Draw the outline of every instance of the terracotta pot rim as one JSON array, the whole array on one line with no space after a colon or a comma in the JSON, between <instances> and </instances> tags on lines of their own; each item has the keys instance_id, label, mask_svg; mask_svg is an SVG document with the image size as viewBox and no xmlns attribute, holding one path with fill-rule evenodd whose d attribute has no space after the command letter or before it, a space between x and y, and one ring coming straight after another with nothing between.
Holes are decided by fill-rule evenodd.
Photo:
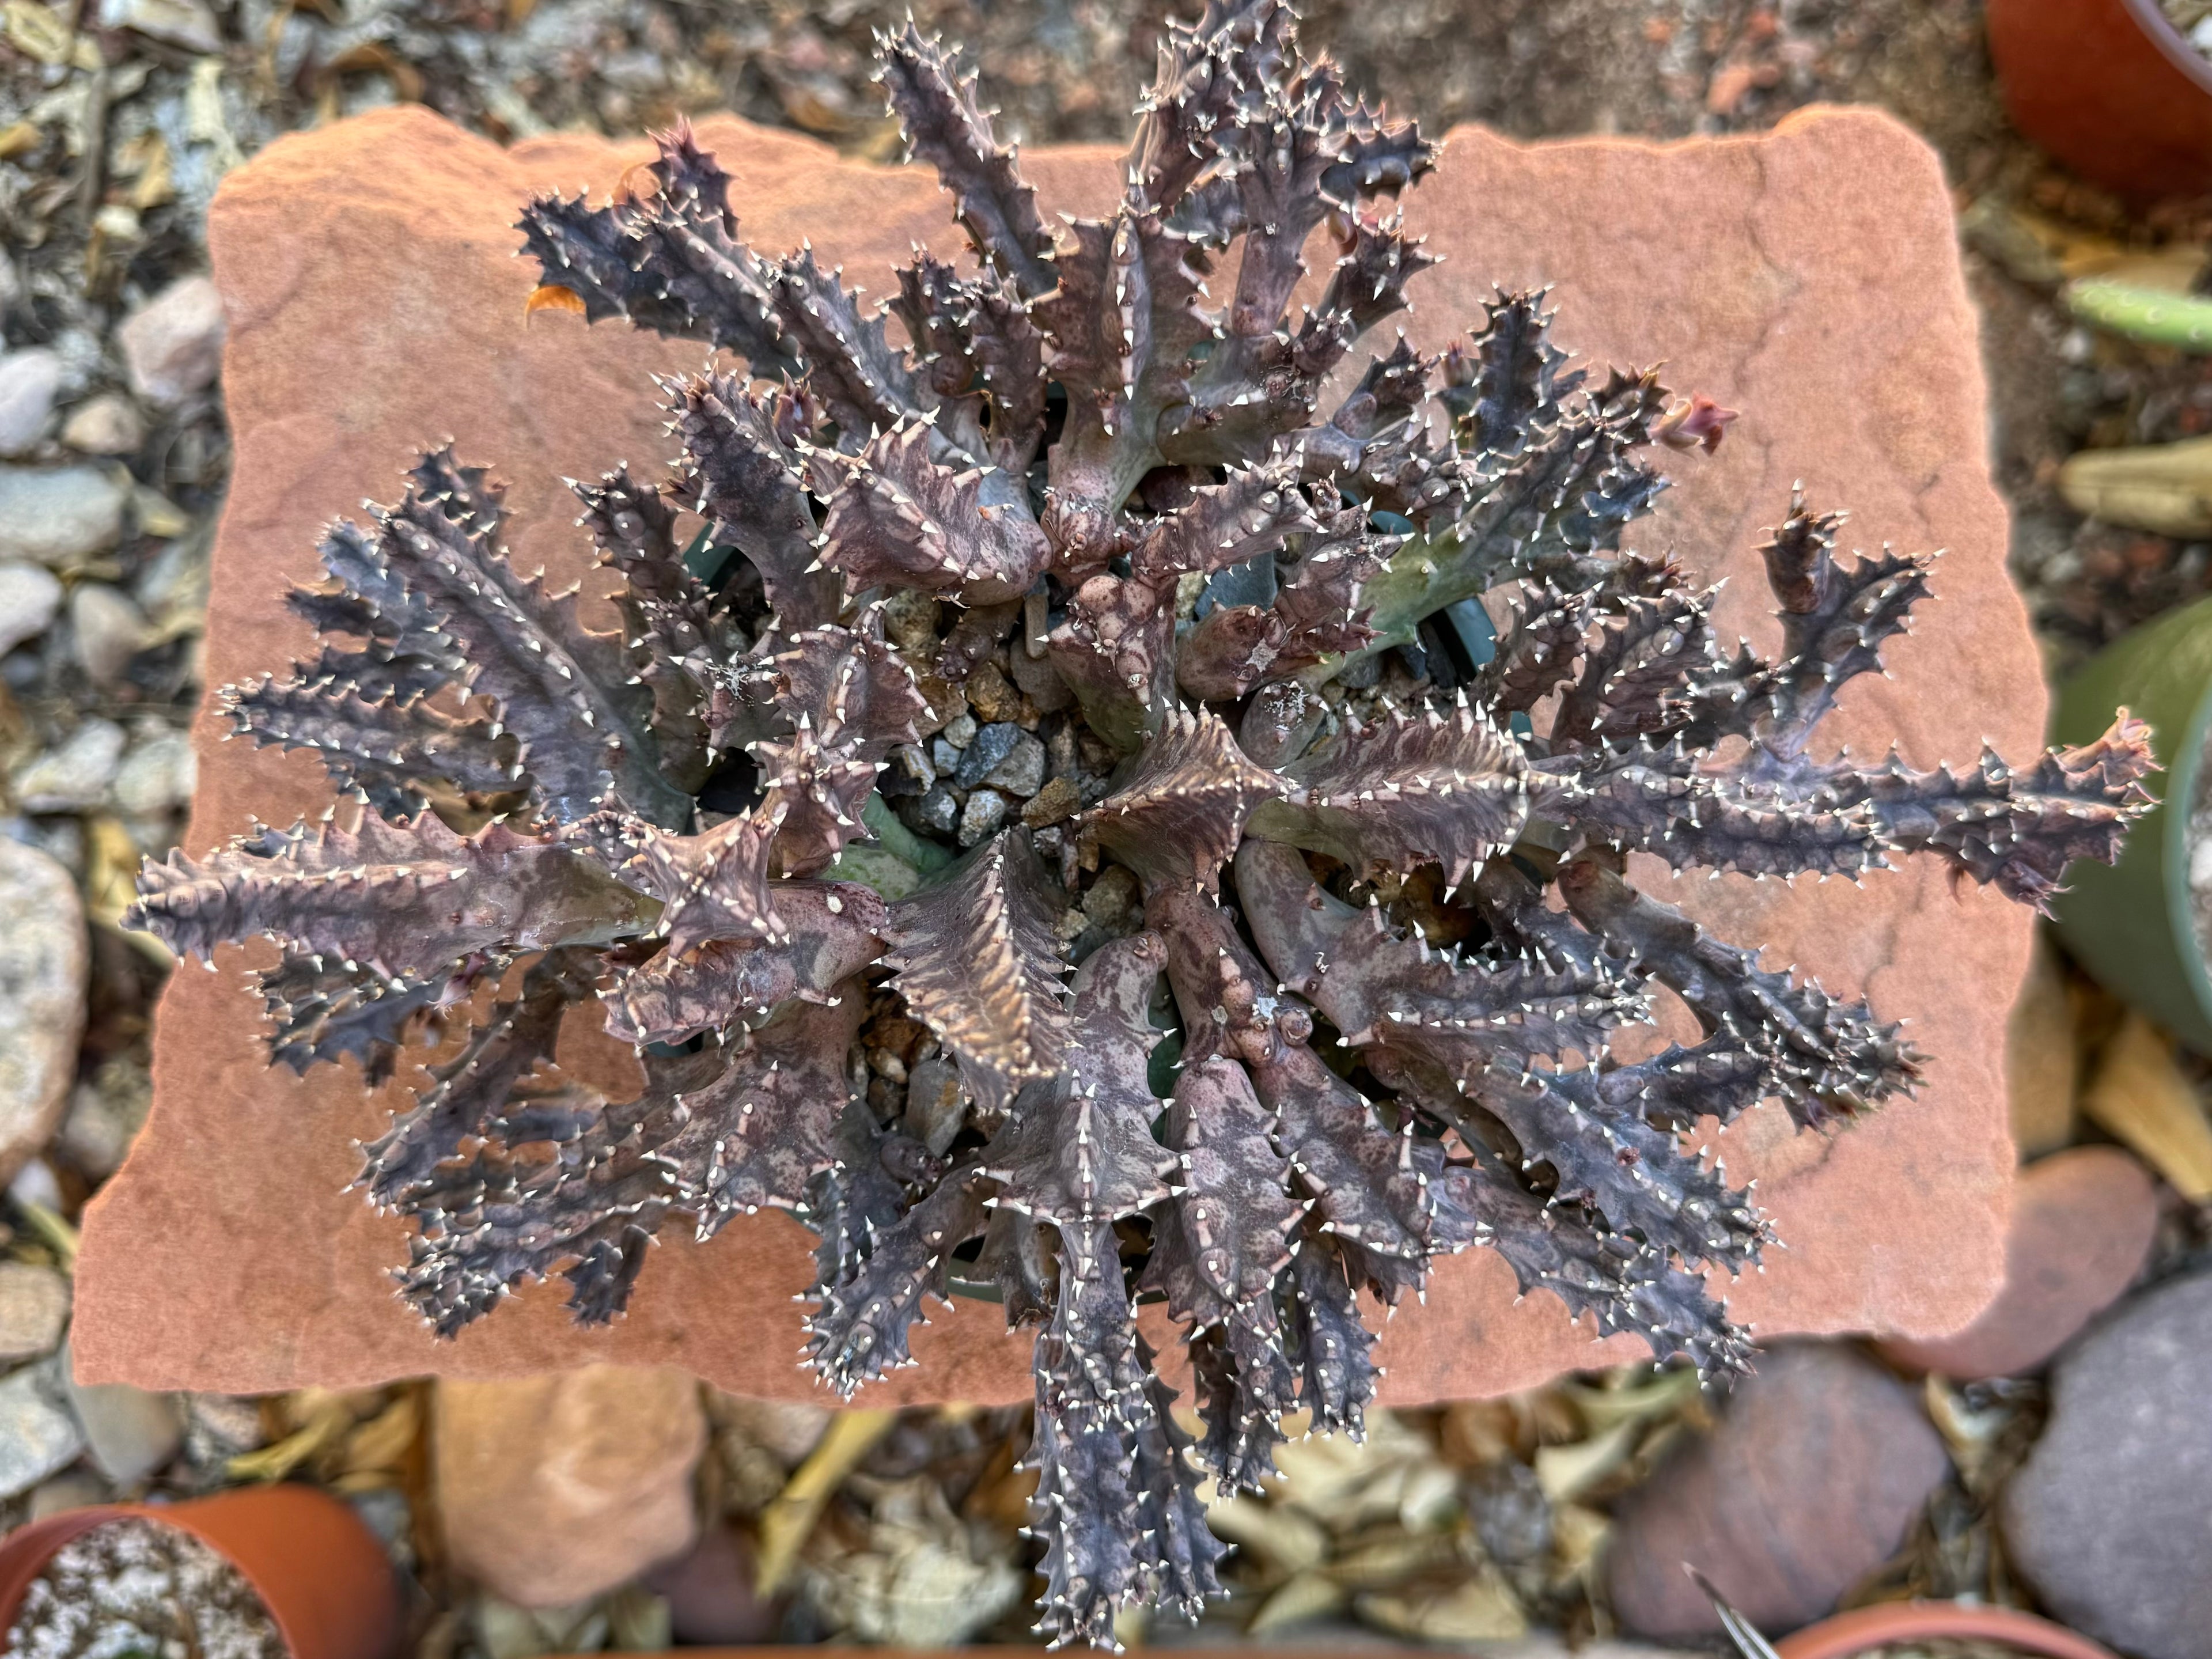
<instances>
[{"instance_id":1,"label":"terracotta pot rim","mask_svg":"<svg viewBox=\"0 0 2212 1659\"><path fill-rule=\"evenodd\" d=\"M2197 50L2166 15L2157 0L2120 0L2124 9L2144 34L2168 61L2209 99L2212 100L2212 62Z\"/></svg>"},{"instance_id":2,"label":"terracotta pot rim","mask_svg":"<svg viewBox=\"0 0 2212 1659\"><path fill-rule=\"evenodd\" d=\"M23 1555L27 1569L16 1583L0 1577L0 1632L11 1626L29 1586L63 1547L112 1520L139 1518L158 1522L181 1532L214 1551L243 1578L275 1624L289 1650L296 1650L296 1644L279 1608L252 1571L178 1510L226 1495L216 1492L209 1499L188 1500L174 1505L122 1503L94 1504L63 1511L32 1522L0 1539L0 1562L15 1554L19 1544L31 1547Z\"/></svg>"},{"instance_id":3,"label":"terracotta pot rim","mask_svg":"<svg viewBox=\"0 0 2212 1659\"><path fill-rule=\"evenodd\" d=\"M171 1504L102 1504L60 1512L17 1528L0 1539L0 1632L12 1624L26 1591L63 1546L110 1521L137 1517L156 1522L197 1540L230 1565L259 1600L292 1659L382 1659L398 1638L399 1603L386 1552L343 1500L313 1487L279 1484L234 1488Z\"/></svg>"},{"instance_id":4,"label":"terracotta pot rim","mask_svg":"<svg viewBox=\"0 0 2212 1659\"><path fill-rule=\"evenodd\" d=\"M1838 1613L1778 1640L1774 1646L1781 1659L1849 1659L1874 1647L1891 1643L1961 1637L1992 1640L2047 1659L2118 1659L2115 1654L2091 1638L2039 1616L2014 1609L1950 1601L1913 1601L1879 1604Z\"/></svg>"}]
</instances>

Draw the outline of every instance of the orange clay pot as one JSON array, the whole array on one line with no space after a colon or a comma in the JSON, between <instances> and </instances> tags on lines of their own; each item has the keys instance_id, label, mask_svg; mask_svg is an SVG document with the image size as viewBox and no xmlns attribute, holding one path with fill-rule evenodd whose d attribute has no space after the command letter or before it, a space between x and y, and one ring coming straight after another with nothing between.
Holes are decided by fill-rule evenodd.
<instances>
[{"instance_id":1,"label":"orange clay pot","mask_svg":"<svg viewBox=\"0 0 2212 1659\"><path fill-rule=\"evenodd\" d=\"M173 1505L104 1504L63 1512L23 1526L0 1540L0 1631L11 1625L24 1592L62 1545L108 1520L137 1516L177 1528L216 1550L238 1568L270 1613L293 1659L391 1659L401 1633L398 1587L383 1546L345 1504L316 1490L292 1484L234 1491Z\"/></svg>"},{"instance_id":2,"label":"orange clay pot","mask_svg":"<svg viewBox=\"0 0 2212 1659\"><path fill-rule=\"evenodd\" d=\"M2014 1610L1951 1601L1917 1601L1871 1606L1834 1615L1778 1640L1774 1644L1780 1659L1848 1659L1877 1646L1942 1638L1968 1638L2000 1644L2045 1659L2118 1659L2110 1650L2086 1637L2039 1617Z\"/></svg>"},{"instance_id":3,"label":"orange clay pot","mask_svg":"<svg viewBox=\"0 0 2212 1659\"><path fill-rule=\"evenodd\" d=\"M1987 0L1985 28L2008 116L2023 133L2082 177L2137 204L2212 191L2212 67L2162 13L2157 0Z\"/></svg>"}]
</instances>

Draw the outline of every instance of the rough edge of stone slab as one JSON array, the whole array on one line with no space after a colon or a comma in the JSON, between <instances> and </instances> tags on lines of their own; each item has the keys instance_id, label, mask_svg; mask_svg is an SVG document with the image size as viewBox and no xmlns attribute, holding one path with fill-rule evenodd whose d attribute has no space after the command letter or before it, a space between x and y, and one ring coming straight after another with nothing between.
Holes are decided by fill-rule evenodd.
<instances>
[{"instance_id":1,"label":"rough edge of stone slab","mask_svg":"<svg viewBox=\"0 0 2212 1659\"><path fill-rule=\"evenodd\" d=\"M1897 685L1860 681L1834 734L1863 748L1896 726L1920 763L1972 752L1956 709L1980 707L2008 752L2027 753L2040 738L2042 688L2021 605L2003 576L2004 513L1981 463L1984 389L1939 167L1923 143L1881 114L1813 110L1764 138L1516 145L1472 127L1454 132L1439 177L1410 198L1412 221L1464 240L1442 198L1462 173L1474 189L1507 172L1525 181L1512 206L1571 243L1597 239L1607 257L1559 281L1563 339L1595 360L1668 353L1677 380L1749 412L1715 462L1688 472L1664 520L1693 566L1745 561L1795 476L1879 532L1917 547L1953 539L1936 587L1995 635L1970 654L1932 629L1899 644ZM803 1235L787 1219L764 1216L701 1252L682 1241L657 1254L631 1316L609 1331L574 1333L548 1286L447 1346L434 1345L366 1266L401 1258L402 1230L329 1182L333 1260L220 1259L234 1237L209 1217L242 1199L177 1178L210 1139L246 1132L250 1112L316 1110L244 1043L210 1054L195 1036L249 1029L234 952L219 978L180 972L163 1002L154 1118L125 1170L89 1211L79 1273L78 1355L86 1379L247 1391L375 1381L426 1371L489 1376L596 1361L680 1364L738 1391L822 1398L786 1358L799 1325L783 1298L805 1281ZM1683 884L1680 896L1739 941L1785 930L1809 967L1940 1031L1929 1088L1838 1139L1791 1139L1764 1112L1720 1137L1724 1152L1764 1169L1760 1195L1797 1249L1735 1288L1735 1310L1769 1334L1879 1328L1929 1337L1969 1323L1998 1286L2011 1156L2002 1111L2002 1004L2027 965L2028 921L1985 892L1952 893L1941 872L1917 867L1878 879L1905 886L1894 904L1741 882ZM411 109L282 140L227 182L210 224L219 276L234 305L228 367L240 472L217 548L217 608L274 609L231 584L312 568L307 539L272 556L252 546L270 529L252 479L295 416L252 401L262 331L301 281L301 246L289 272L252 271L234 238L291 210L286 195L344 147L411 153L449 191L499 179L605 187L645 149L556 136L507 152ZM1480 1251L1441 1267L1426 1307L1390 1324L1380 1346L1389 1401L1504 1391L1643 1351L1627 1338L1594 1345L1549 1297L1516 1304L1504 1264ZM1752 269L1730 327L1642 341L1611 337L1623 291L1665 284L1710 289L1729 274L1618 254L1638 234L1684 234L1683 216L1741 226ZM919 1369L872 1390L872 1401L1021 1399L1030 1392L1026 1339L996 1340L994 1309L968 1304L917 1335ZM1802 336L1846 325L1799 302L1820 257L1849 264L1821 293L1875 288L1898 301L1883 377L1860 349L1826 357L1836 385L1800 377ZM210 765L186 845L202 848L239 828L246 796L295 805L315 787L306 762L262 756L251 765ZM885 171L832 162L810 184L830 252L855 217L927 199L937 246L957 245L935 191ZM701 127L743 179L825 152L810 141L716 118ZM1111 185L1109 150L1027 155L1049 205L1093 205ZM621 360L684 366L698 355L605 329L565 343L562 373L582 380ZM1510 283L1551 279L1562 246L1509 246L1484 271ZM372 1131L390 1102L370 1102L343 1079L356 1103L314 1127L321 1146ZM1566 185L1605 190L1611 228L1550 215ZM1438 272L1408 330L1431 349L1466 321L1437 305ZM396 212L421 213L392 168L365 169L354 185ZM1984 1010L1915 1006L1914 982L1976 987ZM1755 582L1736 582L1722 621L1761 635ZM1832 460L1839 442L1872 443L1883 477ZM210 679L229 678L224 638L210 626ZM542 349L518 331L509 379ZM526 512L544 482L507 473ZM344 508L353 491L319 492L317 515ZM204 1283L178 1270L200 1240ZM592 454L560 467L578 475L617 458ZM204 750L217 734L206 710L195 730ZM1510 242L1510 214L1480 228ZM1819 234L1798 222L1816 197ZM1928 937L1900 938L1913 916Z\"/></svg>"}]
</instances>

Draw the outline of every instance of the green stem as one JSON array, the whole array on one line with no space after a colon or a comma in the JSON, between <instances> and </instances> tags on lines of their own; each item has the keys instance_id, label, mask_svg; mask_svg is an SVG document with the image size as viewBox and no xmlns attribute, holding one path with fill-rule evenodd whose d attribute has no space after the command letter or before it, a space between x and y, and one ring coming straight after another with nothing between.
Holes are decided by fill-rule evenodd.
<instances>
[{"instance_id":1,"label":"green stem","mask_svg":"<svg viewBox=\"0 0 2212 1659\"><path fill-rule=\"evenodd\" d=\"M2065 302L2075 317L2097 328L2130 338L2200 354L2212 354L2212 300L2104 278L2084 278L2070 284L2063 291Z\"/></svg>"}]
</instances>

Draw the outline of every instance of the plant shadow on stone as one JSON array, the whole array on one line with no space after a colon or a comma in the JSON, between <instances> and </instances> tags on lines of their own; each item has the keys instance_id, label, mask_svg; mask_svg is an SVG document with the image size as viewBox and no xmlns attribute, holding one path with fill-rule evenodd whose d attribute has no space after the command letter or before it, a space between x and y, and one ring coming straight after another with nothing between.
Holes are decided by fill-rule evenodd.
<instances>
[{"instance_id":1,"label":"plant shadow on stone","mask_svg":"<svg viewBox=\"0 0 2212 1659\"><path fill-rule=\"evenodd\" d=\"M1654 374L1571 368L1535 295L1500 293L1466 343L1428 360L1401 338L1338 398L1336 372L1429 260L1388 209L1433 152L1299 54L1280 0L1220 0L1168 35L1113 216L1054 232L945 54L911 29L883 43L882 77L915 153L937 165L976 258L961 269L918 252L888 304L905 344L807 251L772 261L739 242L725 174L679 129L606 204L541 198L520 222L546 307L708 342L750 365L665 383L681 471L576 486L622 627L604 634L501 553L501 490L448 451L424 457L398 506L328 532L323 580L290 600L332 643L289 674L226 694L237 729L259 743L313 749L362 808L146 868L134 919L183 953L268 933L284 953L259 975L276 1059L299 1069L350 1054L373 1083L493 983L513 982L368 1152L360 1184L415 1226L400 1292L447 1335L556 1271L585 1322L620 1313L663 1222L787 1208L820 1235L808 1362L842 1393L902 1363L926 1295L980 1281L1036 1334L1036 1501L1052 1637L1110 1644L1115 1607L1139 1599L1195 1610L1218 1586L1197 1480L1256 1488L1289 1411L1356 1433L1376 1377L1359 1298L1398 1304L1437 1256L1480 1244L1597 1325L1725 1373L1749 1348L1699 1274L1754 1263L1768 1225L1680 1136L1774 1099L1805 1129L1836 1127L1914 1083L1919 1058L1872 1010L1759 963L1629 884L1627 853L1756 876L1856 876L1911 851L2039 906L2075 856L2112 857L2150 762L2139 724L2014 772L1994 754L1962 773L1821 759L1817 723L1929 591L1925 558L1837 559L1833 520L1796 501L1764 552L1784 629L1778 658L1723 648L1704 592L1675 563L1616 550L1663 484L1647 451L1717 444L1728 412L1668 398ZM553 1065L562 1022L587 1012L641 1052L644 1091L611 1101ZM1187 1442L1132 1310L1153 1291L1186 1329L1205 1433ZM1613 1035L1649 1021L1661 987L1696 1015L1702 1040L1618 1064ZM1314 305L1291 318L1305 246L1325 227L1338 255ZM1480 602L1518 588L1494 651Z\"/></svg>"}]
</instances>

